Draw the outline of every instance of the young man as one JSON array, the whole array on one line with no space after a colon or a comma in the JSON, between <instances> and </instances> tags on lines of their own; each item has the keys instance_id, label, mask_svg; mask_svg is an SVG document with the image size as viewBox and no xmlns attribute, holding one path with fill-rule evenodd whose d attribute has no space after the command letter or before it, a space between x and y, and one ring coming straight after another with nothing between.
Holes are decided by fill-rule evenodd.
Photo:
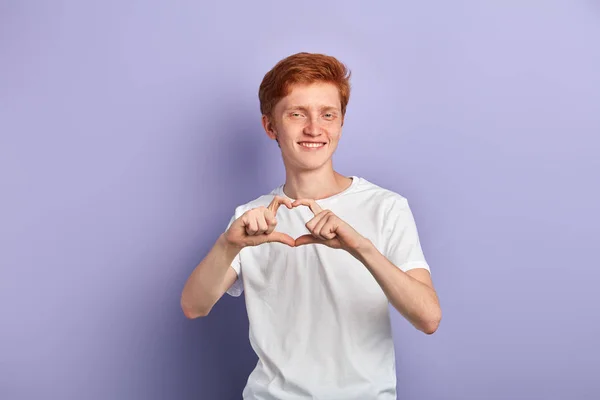
<instances>
[{"instance_id":1,"label":"young man","mask_svg":"<svg viewBox=\"0 0 600 400\"><path fill-rule=\"evenodd\" d=\"M188 318L205 317L224 292L238 297L244 290L250 326L250 342L259 359L243 392L244 399L330 399L343 400L396 399L395 355L388 309L389 303L419 330L429 334L435 332L441 319L441 309L431 280L429 267L422 251L414 219L406 198L357 176L346 177L333 170L332 157L339 141L350 92L349 71L335 58L319 54L299 53L282 60L266 74L259 90L263 126L268 136L279 143L286 172L286 182L268 194L237 207L227 229L191 274L183 289L181 306Z\"/></svg>"}]
</instances>

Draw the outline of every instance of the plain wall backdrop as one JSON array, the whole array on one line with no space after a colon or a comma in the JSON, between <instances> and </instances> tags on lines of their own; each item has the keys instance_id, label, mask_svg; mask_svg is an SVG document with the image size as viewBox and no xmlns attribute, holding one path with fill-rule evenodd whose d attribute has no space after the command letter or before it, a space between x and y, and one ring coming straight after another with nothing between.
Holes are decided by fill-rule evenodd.
<instances>
[{"instance_id":1,"label":"plain wall backdrop","mask_svg":"<svg viewBox=\"0 0 600 400\"><path fill-rule=\"evenodd\" d=\"M593 1L426 1L422 2L338 1L272 2L262 1L0 1L0 399L154 400L159 399L237 400L256 359L249 344L244 299L225 296L205 319L187 320L179 309L180 292L187 277L224 229L235 208L283 183L284 170L276 143L268 139L261 127L257 93L262 76L281 58L300 51L321 52L336 56L351 68L353 89L343 134L333 166L345 175L359 175L408 197L441 301L444 316L439 330L430 337L415 330L392 308L400 399L438 400L497 399L591 400L600 398L599 302L595 293L600 278L599 263L600 3Z\"/></svg>"}]
</instances>

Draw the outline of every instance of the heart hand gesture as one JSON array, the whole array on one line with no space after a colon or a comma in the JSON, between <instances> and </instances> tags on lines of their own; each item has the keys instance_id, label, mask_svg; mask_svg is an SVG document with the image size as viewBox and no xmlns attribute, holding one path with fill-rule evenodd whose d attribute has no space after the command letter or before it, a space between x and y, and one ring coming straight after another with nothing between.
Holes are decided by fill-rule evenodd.
<instances>
[{"instance_id":1,"label":"heart hand gesture","mask_svg":"<svg viewBox=\"0 0 600 400\"><path fill-rule=\"evenodd\" d=\"M329 210L323 210L314 200L308 199L299 199L292 203L293 208L300 205L308 206L315 216L306 224L306 228L311 232L311 234L300 236L295 241L295 246L299 246L309 244L322 244L332 248L345 250L353 254L364 243L365 238L356 231L351 226Z\"/></svg>"}]
</instances>

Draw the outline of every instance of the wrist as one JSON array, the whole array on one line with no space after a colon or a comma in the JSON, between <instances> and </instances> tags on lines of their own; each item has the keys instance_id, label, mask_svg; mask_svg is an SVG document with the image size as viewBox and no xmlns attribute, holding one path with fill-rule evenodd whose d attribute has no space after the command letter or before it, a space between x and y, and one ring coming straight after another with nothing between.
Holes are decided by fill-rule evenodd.
<instances>
[{"instance_id":1,"label":"wrist","mask_svg":"<svg viewBox=\"0 0 600 400\"><path fill-rule=\"evenodd\" d=\"M351 254L360 261L364 262L367 256L372 253L375 248L374 244L367 238L363 237L352 250Z\"/></svg>"},{"instance_id":2,"label":"wrist","mask_svg":"<svg viewBox=\"0 0 600 400\"><path fill-rule=\"evenodd\" d=\"M234 258L241 250L244 246L237 244L231 242L227 239L226 232L220 235L217 241L217 245L228 255L229 255L233 256L230 258Z\"/></svg>"}]
</instances>

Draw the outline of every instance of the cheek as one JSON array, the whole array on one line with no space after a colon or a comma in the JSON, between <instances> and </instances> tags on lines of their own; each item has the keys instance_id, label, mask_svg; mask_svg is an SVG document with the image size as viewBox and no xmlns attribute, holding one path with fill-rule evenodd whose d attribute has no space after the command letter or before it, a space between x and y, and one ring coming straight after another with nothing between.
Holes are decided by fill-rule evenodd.
<instances>
[{"instance_id":1,"label":"cheek","mask_svg":"<svg viewBox=\"0 0 600 400\"><path fill-rule=\"evenodd\" d=\"M340 128L337 127L328 131L329 133L328 135L330 139L335 141L339 140L340 137L342 132Z\"/></svg>"},{"instance_id":2,"label":"cheek","mask_svg":"<svg viewBox=\"0 0 600 400\"><path fill-rule=\"evenodd\" d=\"M290 134L289 130L284 129L280 129L278 132L278 136L280 141L289 142L287 141L292 141L293 137L293 135L290 135Z\"/></svg>"},{"instance_id":3,"label":"cheek","mask_svg":"<svg viewBox=\"0 0 600 400\"><path fill-rule=\"evenodd\" d=\"M295 130L297 130L296 124L292 123L289 121L283 121L278 124L276 128L278 133L282 136L286 136L287 137L291 136Z\"/></svg>"}]
</instances>

